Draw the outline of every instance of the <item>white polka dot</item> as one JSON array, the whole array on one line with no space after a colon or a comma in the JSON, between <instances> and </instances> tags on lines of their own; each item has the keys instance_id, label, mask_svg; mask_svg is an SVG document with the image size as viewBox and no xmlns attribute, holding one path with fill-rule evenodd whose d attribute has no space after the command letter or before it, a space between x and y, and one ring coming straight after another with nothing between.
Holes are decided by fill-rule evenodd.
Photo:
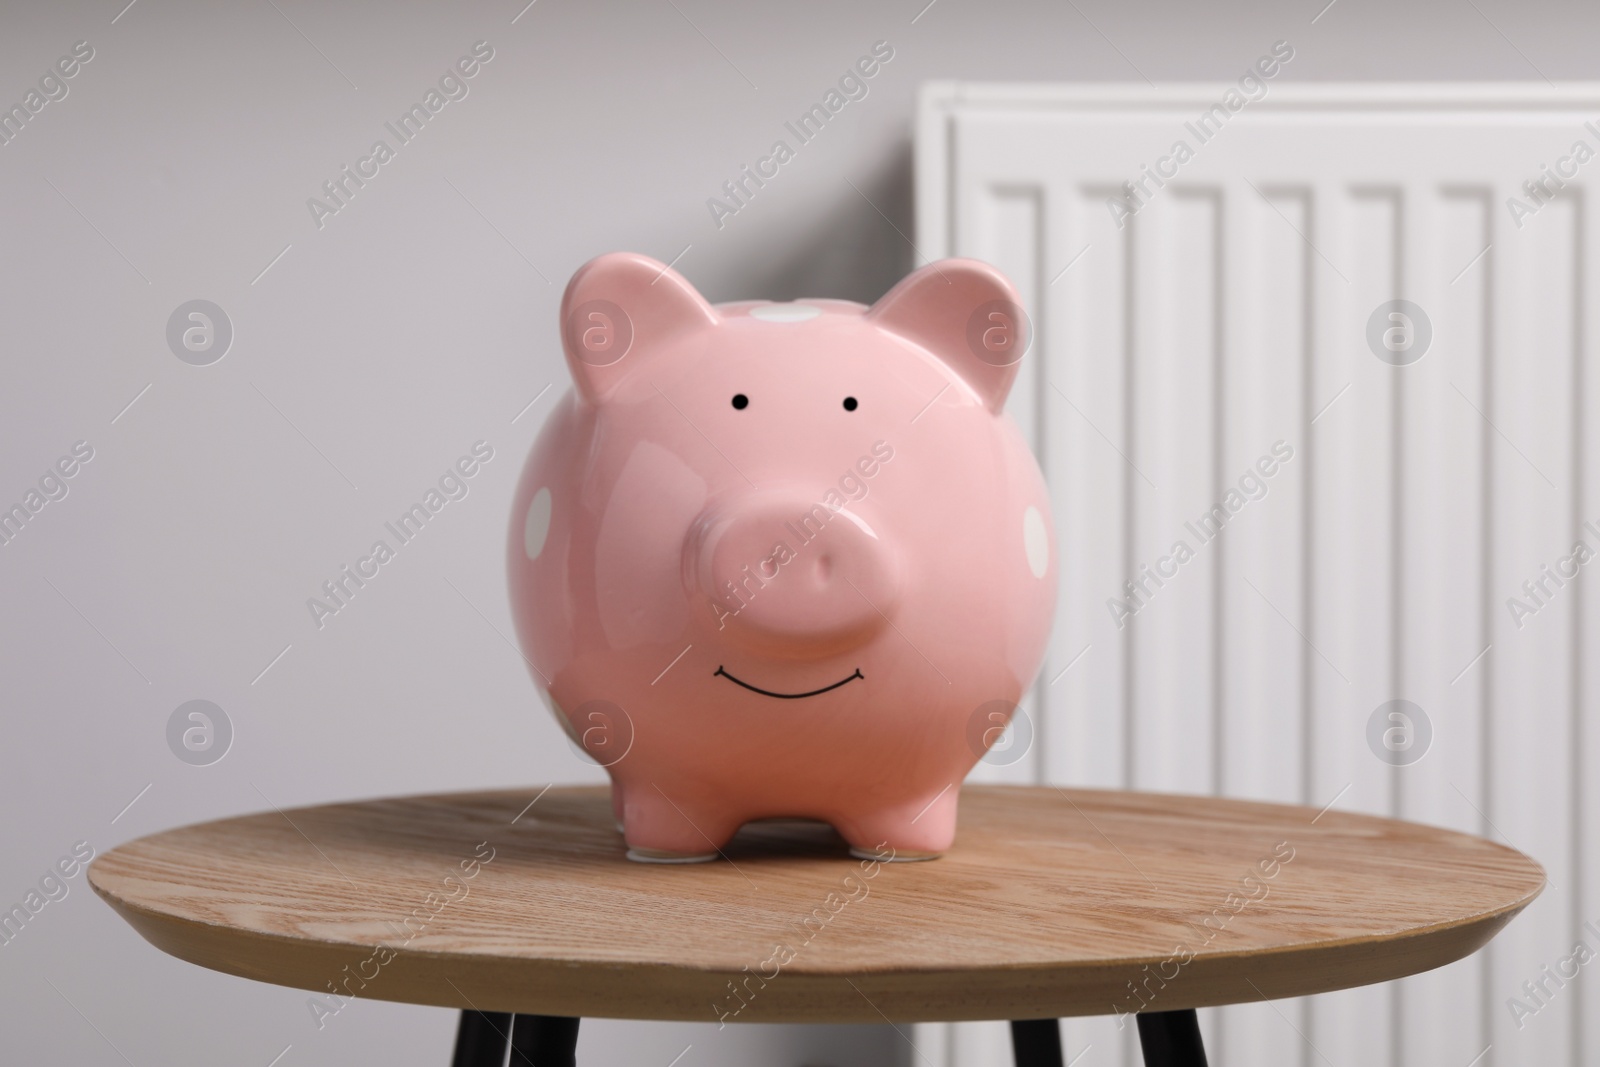
<instances>
[{"instance_id":1,"label":"white polka dot","mask_svg":"<svg viewBox=\"0 0 1600 1067\"><path fill-rule=\"evenodd\" d=\"M1023 544L1030 569L1036 578L1042 578L1048 569L1050 554L1050 549L1046 525L1040 512L1034 506L1029 506L1025 511L1022 524Z\"/></svg>"},{"instance_id":2,"label":"white polka dot","mask_svg":"<svg viewBox=\"0 0 1600 1067\"><path fill-rule=\"evenodd\" d=\"M552 497L548 488L540 488L533 497L527 512L524 529L524 549L529 560L536 560L541 553L549 532L552 510Z\"/></svg>"},{"instance_id":3,"label":"white polka dot","mask_svg":"<svg viewBox=\"0 0 1600 1067\"><path fill-rule=\"evenodd\" d=\"M750 316L757 319L770 322L789 323L807 321L822 314L821 308L811 305L796 303L768 303L751 308L749 312Z\"/></svg>"}]
</instances>

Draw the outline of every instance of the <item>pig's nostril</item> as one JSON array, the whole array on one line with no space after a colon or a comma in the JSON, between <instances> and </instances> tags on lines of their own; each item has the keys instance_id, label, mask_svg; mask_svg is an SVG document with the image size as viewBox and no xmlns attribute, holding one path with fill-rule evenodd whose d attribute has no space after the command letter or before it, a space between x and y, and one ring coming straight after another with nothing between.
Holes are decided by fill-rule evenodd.
<instances>
[{"instance_id":1,"label":"pig's nostril","mask_svg":"<svg viewBox=\"0 0 1600 1067\"><path fill-rule=\"evenodd\" d=\"M833 570L833 561L829 554L823 553L818 560L815 569L815 575L820 581L825 582L830 578Z\"/></svg>"}]
</instances>

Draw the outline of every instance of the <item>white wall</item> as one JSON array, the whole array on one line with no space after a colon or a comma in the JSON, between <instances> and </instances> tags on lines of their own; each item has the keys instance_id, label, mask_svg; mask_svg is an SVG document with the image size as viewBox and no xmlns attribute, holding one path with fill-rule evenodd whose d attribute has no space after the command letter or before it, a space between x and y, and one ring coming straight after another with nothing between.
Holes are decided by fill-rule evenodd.
<instances>
[{"instance_id":1,"label":"white wall","mask_svg":"<svg viewBox=\"0 0 1600 1067\"><path fill-rule=\"evenodd\" d=\"M910 124L915 86L924 79L1150 80L1230 79L1273 38L1292 36L1300 51L1288 79L1597 78L1596 11L1573 4L1385 4L1351 0L1288 5L981 4L960 1L721 8L699 0L596 7L555 0L487 5L261 4L112 3L8 6L0 13L0 103L14 102L79 39L96 55L0 154L0 312L5 328L0 390L0 504L10 506L79 439L95 456L0 555L0 671L6 697L0 759L0 903L11 904L76 840L102 850L137 835L202 818L337 798L596 778L566 751L510 647L500 547L513 474L563 381L553 314L565 277L592 254L624 247L672 260L711 298L878 295L911 264ZM15 1062L266 1064L290 1045L280 1064L447 1061L452 1012L360 1002L317 1032L300 994L209 973L158 954L94 899L80 878L0 952L1 1050ZM694 1040L682 1064L877 1064L911 1056L891 1030L721 1034L644 1024L591 1024L580 1049L589 1064L665 1062ZM497 456L424 536L320 631L304 602L477 439L491 441ZM897 50L870 90L719 230L704 202L880 38ZM496 56L452 104L319 231L305 203L480 38ZM166 722L177 705L200 697L220 704L236 728L232 751L212 767L185 766L166 747ZM207 368L180 363L163 337L172 310L195 297L222 305L236 332L228 356Z\"/></svg>"}]
</instances>

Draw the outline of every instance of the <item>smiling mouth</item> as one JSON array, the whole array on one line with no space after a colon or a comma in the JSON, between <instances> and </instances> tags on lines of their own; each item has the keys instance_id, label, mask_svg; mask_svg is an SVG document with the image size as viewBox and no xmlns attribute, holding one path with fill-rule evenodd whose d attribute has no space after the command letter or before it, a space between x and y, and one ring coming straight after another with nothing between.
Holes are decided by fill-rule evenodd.
<instances>
[{"instance_id":1,"label":"smiling mouth","mask_svg":"<svg viewBox=\"0 0 1600 1067\"><path fill-rule=\"evenodd\" d=\"M721 676L746 689L765 696L782 699L798 699L820 695L841 687L856 679L865 679L859 667L849 676L830 685L811 691L799 693L780 693L759 688L741 680L729 673L720 664L713 676Z\"/></svg>"}]
</instances>

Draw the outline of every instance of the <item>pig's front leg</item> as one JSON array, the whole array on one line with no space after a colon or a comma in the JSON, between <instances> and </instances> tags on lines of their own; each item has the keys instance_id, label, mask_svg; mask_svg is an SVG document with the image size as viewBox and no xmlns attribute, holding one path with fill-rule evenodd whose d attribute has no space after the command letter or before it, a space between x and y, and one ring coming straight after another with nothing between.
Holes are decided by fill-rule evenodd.
<instances>
[{"instance_id":1,"label":"pig's front leg","mask_svg":"<svg viewBox=\"0 0 1600 1067\"><path fill-rule=\"evenodd\" d=\"M855 812L835 820L835 827L850 845L852 854L864 859L884 861L910 861L935 859L949 849L955 836L959 782L900 803L864 812Z\"/></svg>"},{"instance_id":2,"label":"pig's front leg","mask_svg":"<svg viewBox=\"0 0 1600 1067\"><path fill-rule=\"evenodd\" d=\"M727 814L725 807L720 809L689 794L671 796L654 782L630 783L622 792L622 824L630 861L655 863L690 863L714 860L737 831L742 821Z\"/></svg>"}]
</instances>

